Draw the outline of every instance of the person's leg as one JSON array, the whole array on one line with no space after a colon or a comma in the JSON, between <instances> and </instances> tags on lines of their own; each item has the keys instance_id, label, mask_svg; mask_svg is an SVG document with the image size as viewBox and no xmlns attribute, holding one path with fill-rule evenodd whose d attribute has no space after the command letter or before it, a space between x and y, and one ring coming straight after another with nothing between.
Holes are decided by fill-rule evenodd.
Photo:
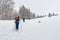
<instances>
[{"instance_id":1,"label":"person's leg","mask_svg":"<svg viewBox=\"0 0 60 40\"><path fill-rule=\"evenodd\" d=\"M24 18L23 21L24 23Z\"/></svg>"},{"instance_id":2,"label":"person's leg","mask_svg":"<svg viewBox=\"0 0 60 40\"><path fill-rule=\"evenodd\" d=\"M16 30L18 30L18 27L16 27Z\"/></svg>"},{"instance_id":3,"label":"person's leg","mask_svg":"<svg viewBox=\"0 0 60 40\"><path fill-rule=\"evenodd\" d=\"M15 22L16 26L16 30L18 30L18 28L17 21Z\"/></svg>"},{"instance_id":4,"label":"person's leg","mask_svg":"<svg viewBox=\"0 0 60 40\"><path fill-rule=\"evenodd\" d=\"M16 29L19 29L19 21L18 24L18 28Z\"/></svg>"},{"instance_id":5,"label":"person's leg","mask_svg":"<svg viewBox=\"0 0 60 40\"><path fill-rule=\"evenodd\" d=\"M19 22L16 22L16 28L18 31L19 26Z\"/></svg>"}]
</instances>

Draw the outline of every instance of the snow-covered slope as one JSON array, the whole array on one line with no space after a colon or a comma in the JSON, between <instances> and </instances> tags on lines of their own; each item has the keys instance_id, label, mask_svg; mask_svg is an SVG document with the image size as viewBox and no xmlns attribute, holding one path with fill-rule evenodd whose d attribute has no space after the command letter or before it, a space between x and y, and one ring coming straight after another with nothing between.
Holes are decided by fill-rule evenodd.
<instances>
[{"instance_id":1,"label":"snow-covered slope","mask_svg":"<svg viewBox=\"0 0 60 40\"><path fill-rule=\"evenodd\" d=\"M0 40L20 40L21 38L21 33L20 32L22 31L20 31L17 33L15 29L15 26L14 21L1 20L0 23Z\"/></svg>"},{"instance_id":2,"label":"snow-covered slope","mask_svg":"<svg viewBox=\"0 0 60 40\"><path fill-rule=\"evenodd\" d=\"M5 20L0 20L0 40L60 40L60 16L54 16L56 17L52 17L48 18L50 17L40 18L28 20L26 20L24 24L21 19L21 22L20 20L19 31L16 32L15 27L14 20L7 20L9 21ZM41 23L38 22L39 20L40 22ZM22 26L22 30L21 28Z\"/></svg>"},{"instance_id":3,"label":"snow-covered slope","mask_svg":"<svg viewBox=\"0 0 60 40\"><path fill-rule=\"evenodd\" d=\"M60 40L59 37L60 39L60 17L58 15L57 17L53 17L49 18L47 17L39 19L36 19L31 20L26 22L23 26L23 36L24 40ZM38 22L40 19L41 23L38 23Z\"/></svg>"}]
</instances>

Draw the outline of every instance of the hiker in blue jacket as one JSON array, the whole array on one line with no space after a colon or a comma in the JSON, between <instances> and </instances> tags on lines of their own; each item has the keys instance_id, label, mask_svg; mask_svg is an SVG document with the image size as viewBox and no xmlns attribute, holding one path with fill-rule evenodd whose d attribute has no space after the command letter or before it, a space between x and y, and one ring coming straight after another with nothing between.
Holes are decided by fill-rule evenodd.
<instances>
[{"instance_id":1,"label":"hiker in blue jacket","mask_svg":"<svg viewBox=\"0 0 60 40\"><path fill-rule=\"evenodd\" d=\"M18 30L19 26L19 18L21 17L17 16L16 15L15 20L16 30Z\"/></svg>"}]
</instances>

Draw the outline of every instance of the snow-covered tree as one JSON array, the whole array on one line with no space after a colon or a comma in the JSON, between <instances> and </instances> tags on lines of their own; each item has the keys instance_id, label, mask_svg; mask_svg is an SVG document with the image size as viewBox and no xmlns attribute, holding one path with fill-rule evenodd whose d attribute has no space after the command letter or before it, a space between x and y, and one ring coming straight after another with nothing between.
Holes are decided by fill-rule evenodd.
<instances>
[{"instance_id":1,"label":"snow-covered tree","mask_svg":"<svg viewBox=\"0 0 60 40\"><path fill-rule=\"evenodd\" d=\"M51 17L52 16L50 12L49 11L48 17Z\"/></svg>"},{"instance_id":2,"label":"snow-covered tree","mask_svg":"<svg viewBox=\"0 0 60 40\"><path fill-rule=\"evenodd\" d=\"M19 13L21 16L21 18L25 17L27 19L35 18L35 14L30 11L30 9L27 9L23 4L20 8Z\"/></svg>"},{"instance_id":3,"label":"snow-covered tree","mask_svg":"<svg viewBox=\"0 0 60 40\"><path fill-rule=\"evenodd\" d=\"M2 19L5 20L10 20L11 18L11 16L13 12L13 8L15 3L14 4L13 0L0 0L0 14Z\"/></svg>"}]
</instances>

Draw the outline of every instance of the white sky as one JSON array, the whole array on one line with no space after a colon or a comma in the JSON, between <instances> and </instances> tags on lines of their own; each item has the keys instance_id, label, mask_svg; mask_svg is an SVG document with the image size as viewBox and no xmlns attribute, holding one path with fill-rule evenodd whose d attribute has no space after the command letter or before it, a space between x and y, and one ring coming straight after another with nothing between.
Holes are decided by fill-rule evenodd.
<instances>
[{"instance_id":1,"label":"white sky","mask_svg":"<svg viewBox=\"0 0 60 40\"><path fill-rule=\"evenodd\" d=\"M60 0L14 0L15 2L15 7L18 11L19 9L19 7L23 5L27 8L31 10L33 12L38 15L39 14L46 14L50 12L53 13L53 12L56 13L60 13Z\"/></svg>"}]
</instances>

